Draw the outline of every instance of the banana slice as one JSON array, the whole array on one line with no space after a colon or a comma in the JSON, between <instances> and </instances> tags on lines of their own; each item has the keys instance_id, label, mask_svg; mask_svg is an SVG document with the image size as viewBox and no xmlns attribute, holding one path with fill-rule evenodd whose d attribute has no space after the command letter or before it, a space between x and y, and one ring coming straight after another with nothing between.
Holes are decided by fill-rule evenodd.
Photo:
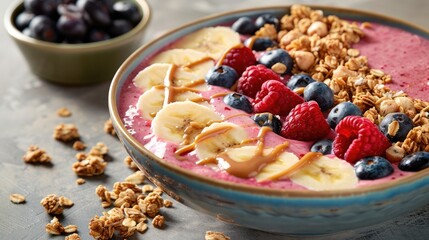
<instances>
[{"instance_id":1,"label":"banana slice","mask_svg":"<svg viewBox=\"0 0 429 240\"><path fill-rule=\"evenodd\" d=\"M238 125L232 123L226 122L222 122L218 123L214 123L207 127L203 129L200 135L207 134L206 136L200 138L201 140L196 141L195 146L197 156L200 160L214 157L221 152L223 152L226 148L234 146L240 144L244 140L248 138L247 133L244 128Z\"/></svg>"},{"instance_id":2,"label":"banana slice","mask_svg":"<svg viewBox=\"0 0 429 240\"><path fill-rule=\"evenodd\" d=\"M174 102L165 106L157 113L152 122L152 129L155 135L159 138L179 144L185 142L192 142L196 135L201 132L202 128L198 128L198 126L207 126L209 122L222 120L221 116L209 108L193 102L191 101L185 101L183 102ZM192 128L191 124L197 126Z\"/></svg>"},{"instance_id":3,"label":"banana slice","mask_svg":"<svg viewBox=\"0 0 429 240\"><path fill-rule=\"evenodd\" d=\"M337 158L329 158L325 156L321 156L320 158L314 161L310 164L301 168L291 175L290 176L291 181L297 184L305 187L311 190L321 191L326 190L332 190L349 189L357 186L358 180L354 171L353 166L349 164L345 161Z\"/></svg>"},{"instance_id":4,"label":"banana slice","mask_svg":"<svg viewBox=\"0 0 429 240\"><path fill-rule=\"evenodd\" d=\"M220 26L216 27L209 27L201 29L195 32L188 35L179 41L175 46L179 48L188 48L197 50L201 52L204 52L214 59L219 59L226 50L241 43L239 34L234 31L231 28Z\"/></svg>"},{"instance_id":5,"label":"banana slice","mask_svg":"<svg viewBox=\"0 0 429 240\"><path fill-rule=\"evenodd\" d=\"M152 64L157 63L165 63L174 64L183 67L187 69L198 77L204 79L205 74L215 65L214 61L207 53L198 51L193 49L171 49L163 52L157 55L151 62Z\"/></svg>"},{"instance_id":6,"label":"banana slice","mask_svg":"<svg viewBox=\"0 0 429 240\"><path fill-rule=\"evenodd\" d=\"M149 91L145 91L139 98L137 103L137 107L140 111L143 118L148 119L153 119L157 112L161 110L163 107L165 95L165 91L162 89L160 89L153 87ZM196 93L187 91L187 92L176 93L174 101L176 102L187 101L191 101L196 102L204 106L213 110L213 106L206 101L202 101L202 96Z\"/></svg>"},{"instance_id":7,"label":"banana slice","mask_svg":"<svg viewBox=\"0 0 429 240\"><path fill-rule=\"evenodd\" d=\"M164 85L164 80L167 74L171 64L165 63L156 63L147 67L138 73L133 80L134 85L144 91L148 90L155 86ZM190 86L194 89L203 91L207 89L207 83L203 82L194 86L192 84L205 78L203 76L201 77L199 73L194 72L192 69L179 67L174 73L173 82L173 86Z\"/></svg>"}]
</instances>

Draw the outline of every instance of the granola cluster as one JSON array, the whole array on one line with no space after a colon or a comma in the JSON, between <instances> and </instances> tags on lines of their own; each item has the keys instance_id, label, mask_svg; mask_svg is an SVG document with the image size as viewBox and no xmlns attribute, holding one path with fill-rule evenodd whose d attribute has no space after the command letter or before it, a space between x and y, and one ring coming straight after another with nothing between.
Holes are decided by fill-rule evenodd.
<instances>
[{"instance_id":1,"label":"granola cluster","mask_svg":"<svg viewBox=\"0 0 429 240\"><path fill-rule=\"evenodd\" d=\"M60 124L56 126L54 130L53 136L55 139L60 141L67 142L79 139L80 137L79 132L78 134L78 129L75 124Z\"/></svg>"},{"instance_id":2,"label":"granola cluster","mask_svg":"<svg viewBox=\"0 0 429 240\"><path fill-rule=\"evenodd\" d=\"M59 221L57 217L54 216L50 223L46 224L45 229L45 231L49 233L50 234L55 235L68 234L77 232L78 229L76 225L68 225L64 227ZM70 240L70 237L71 237L75 239L80 239L80 238L76 238L76 235L79 236L76 234L73 234L74 236L68 236Z\"/></svg>"},{"instance_id":3,"label":"granola cluster","mask_svg":"<svg viewBox=\"0 0 429 240\"><path fill-rule=\"evenodd\" d=\"M107 154L108 150L107 146L103 143L99 142L93 147L91 149L87 154L81 152L75 155L77 160L72 166L73 171L79 176L94 176L103 174L105 170L107 164L104 160L104 156Z\"/></svg>"},{"instance_id":4,"label":"granola cluster","mask_svg":"<svg viewBox=\"0 0 429 240\"><path fill-rule=\"evenodd\" d=\"M135 232L144 233L148 228L147 222L148 218L152 218L152 224L154 227L161 228L164 226L165 218L159 213L165 202L169 208L172 204L169 200L165 200L161 197L162 191L154 189L146 196L144 190L134 183L126 182L116 182L113 187L113 191L109 191L104 185L99 185L96 189L96 193L99 197L104 208L110 207L113 203L113 208L106 212L101 216L96 216L89 222L90 235L96 239L111 239L116 231L123 238L132 236Z\"/></svg>"},{"instance_id":5,"label":"granola cluster","mask_svg":"<svg viewBox=\"0 0 429 240\"><path fill-rule=\"evenodd\" d=\"M68 208L73 206L73 201L66 197L62 196L58 196L54 194L49 194L49 195L42 199L40 203L45 209L48 214L58 215L63 213L64 208Z\"/></svg>"},{"instance_id":6,"label":"granola cluster","mask_svg":"<svg viewBox=\"0 0 429 240\"><path fill-rule=\"evenodd\" d=\"M352 48L353 44L358 42L364 35L363 28L371 28L371 23L364 23L360 24L340 19L336 16L325 16L321 10L313 10L307 6L293 5L289 14L282 17L280 21L281 29L278 33L273 26L267 24L256 33L257 36L269 37L279 42L280 47L288 51L295 61L293 73L305 72L311 75L314 79L325 83L333 90L336 104L347 101L351 101L361 109L364 116L378 125L386 115L392 112L401 112L406 114L413 120L414 126L404 141L395 143L396 149L401 148L407 154L419 151L429 151L429 102L411 98L405 93L401 91L396 92L388 88L385 84L392 81L391 76L378 69L371 69L365 56L361 56L359 50ZM389 129L393 133L397 129L393 124ZM297 92L304 90L298 89Z\"/></svg>"},{"instance_id":7,"label":"granola cluster","mask_svg":"<svg viewBox=\"0 0 429 240\"><path fill-rule=\"evenodd\" d=\"M47 154L45 150L39 148L38 146L34 145L30 145L27 151L22 158L23 159L25 163L43 163L41 164L50 163L51 161L51 157Z\"/></svg>"}]
</instances>

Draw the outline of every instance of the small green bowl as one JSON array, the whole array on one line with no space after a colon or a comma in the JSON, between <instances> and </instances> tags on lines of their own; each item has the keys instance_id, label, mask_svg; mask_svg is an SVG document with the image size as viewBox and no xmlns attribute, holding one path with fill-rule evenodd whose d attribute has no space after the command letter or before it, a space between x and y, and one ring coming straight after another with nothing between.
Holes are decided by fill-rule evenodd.
<instances>
[{"instance_id":1,"label":"small green bowl","mask_svg":"<svg viewBox=\"0 0 429 240\"><path fill-rule=\"evenodd\" d=\"M73 44L53 43L42 41L26 36L15 27L14 21L17 15L24 10L23 1L21 0L10 6L6 12L4 19L4 23L8 33L13 39L26 59L33 73L46 80L55 83L65 85L85 85L98 83L112 79L116 71L123 61L135 50L142 45L144 31L150 19L150 10L149 6L145 0L135 0L143 15L142 20L130 31L120 36L108 40L92 43Z\"/></svg>"}]
</instances>

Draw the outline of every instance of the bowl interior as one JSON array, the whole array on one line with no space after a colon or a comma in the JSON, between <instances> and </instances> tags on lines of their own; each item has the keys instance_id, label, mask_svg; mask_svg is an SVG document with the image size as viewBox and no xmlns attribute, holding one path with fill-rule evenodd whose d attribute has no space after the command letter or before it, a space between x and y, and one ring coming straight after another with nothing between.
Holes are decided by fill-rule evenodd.
<instances>
[{"instance_id":1,"label":"bowl interior","mask_svg":"<svg viewBox=\"0 0 429 240\"><path fill-rule=\"evenodd\" d=\"M207 17L190 23L168 32L160 37L151 41L133 53L122 65L116 73L111 85L109 96L109 108L111 112L112 119L118 131L125 142L129 143L158 164L176 173L213 186L251 193L276 196L297 196L314 198L319 197L348 196L360 195L365 193L385 190L400 185L409 183L423 179L428 177L429 169L426 169L404 178L367 187L337 191L329 191L317 192L305 190L288 190L268 189L260 187L247 186L217 180L200 175L188 170L167 163L143 147L126 129L119 115L118 108L120 97L120 90L124 85L128 79L136 75L136 69L141 68L141 63L155 54L163 50L164 47L178 39L196 30L204 27L229 24L238 18L244 16L255 18L263 13L270 13L279 17L289 12L289 6L272 6L270 7L249 9L230 12ZM371 22L379 23L403 29L407 31L429 39L429 31L397 19L373 13L355 10L339 8L318 6L309 6L315 9L319 9L323 10L325 15L335 15L352 21Z\"/></svg>"}]
</instances>

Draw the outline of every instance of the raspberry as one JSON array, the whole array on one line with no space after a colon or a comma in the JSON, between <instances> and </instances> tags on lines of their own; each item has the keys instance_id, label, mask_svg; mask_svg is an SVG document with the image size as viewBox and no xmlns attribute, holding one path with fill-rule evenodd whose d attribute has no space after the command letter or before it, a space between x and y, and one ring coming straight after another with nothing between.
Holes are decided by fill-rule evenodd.
<instances>
[{"instance_id":1,"label":"raspberry","mask_svg":"<svg viewBox=\"0 0 429 240\"><path fill-rule=\"evenodd\" d=\"M261 64L257 64L259 65L255 65L247 67L238 81L237 90L238 92L243 94L249 97L254 98L259 90L260 90L263 83L269 80L273 80L282 81L279 75L270 69Z\"/></svg>"},{"instance_id":2,"label":"raspberry","mask_svg":"<svg viewBox=\"0 0 429 240\"><path fill-rule=\"evenodd\" d=\"M391 144L387 138L383 135L376 125L366 118L358 116L348 116L339 122L336 128L337 135L333 143L333 151L336 156L345 160L353 164L362 158L372 156L383 156L387 148L391 146Z\"/></svg>"},{"instance_id":3,"label":"raspberry","mask_svg":"<svg viewBox=\"0 0 429 240\"><path fill-rule=\"evenodd\" d=\"M233 48L228 51L225 55L225 57L220 61L222 61L222 65L226 65L233 68L237 73L239 76L244 72L247 67L254 65L257 63L255 56L250 48L243 46L241 47Z\"/></svg>"},{"instance_id":4,"label":"raspberry","mask_svg":"<svg viewBox=\"0 0 429 240\"><path fill-rule=\"evenodd\" d=\"M281 135L286 138L291 139L303 141L311 141L321 139L327 135L330 131L330 128L324 117L324 116L317 102L313 101L309 101L300 104L293 108L290 112L286 117L283 123L283 126L281 131Z\"/></svg>"},{"instance_id":5,"label":"raspberry","mask_svg":"<svg viewBox=\"0 0 429 240\"><path fill-rule=\"evenodd\" d=\"M255 112L261 113L264 112L269 112L276 115L285 116L292 110L295 106L304 102L303 98L292 91L281 82L274 80L268 80L262 84L261 89L257 94L253 102L252 102Z\"/></svg>"}]
</instances>

